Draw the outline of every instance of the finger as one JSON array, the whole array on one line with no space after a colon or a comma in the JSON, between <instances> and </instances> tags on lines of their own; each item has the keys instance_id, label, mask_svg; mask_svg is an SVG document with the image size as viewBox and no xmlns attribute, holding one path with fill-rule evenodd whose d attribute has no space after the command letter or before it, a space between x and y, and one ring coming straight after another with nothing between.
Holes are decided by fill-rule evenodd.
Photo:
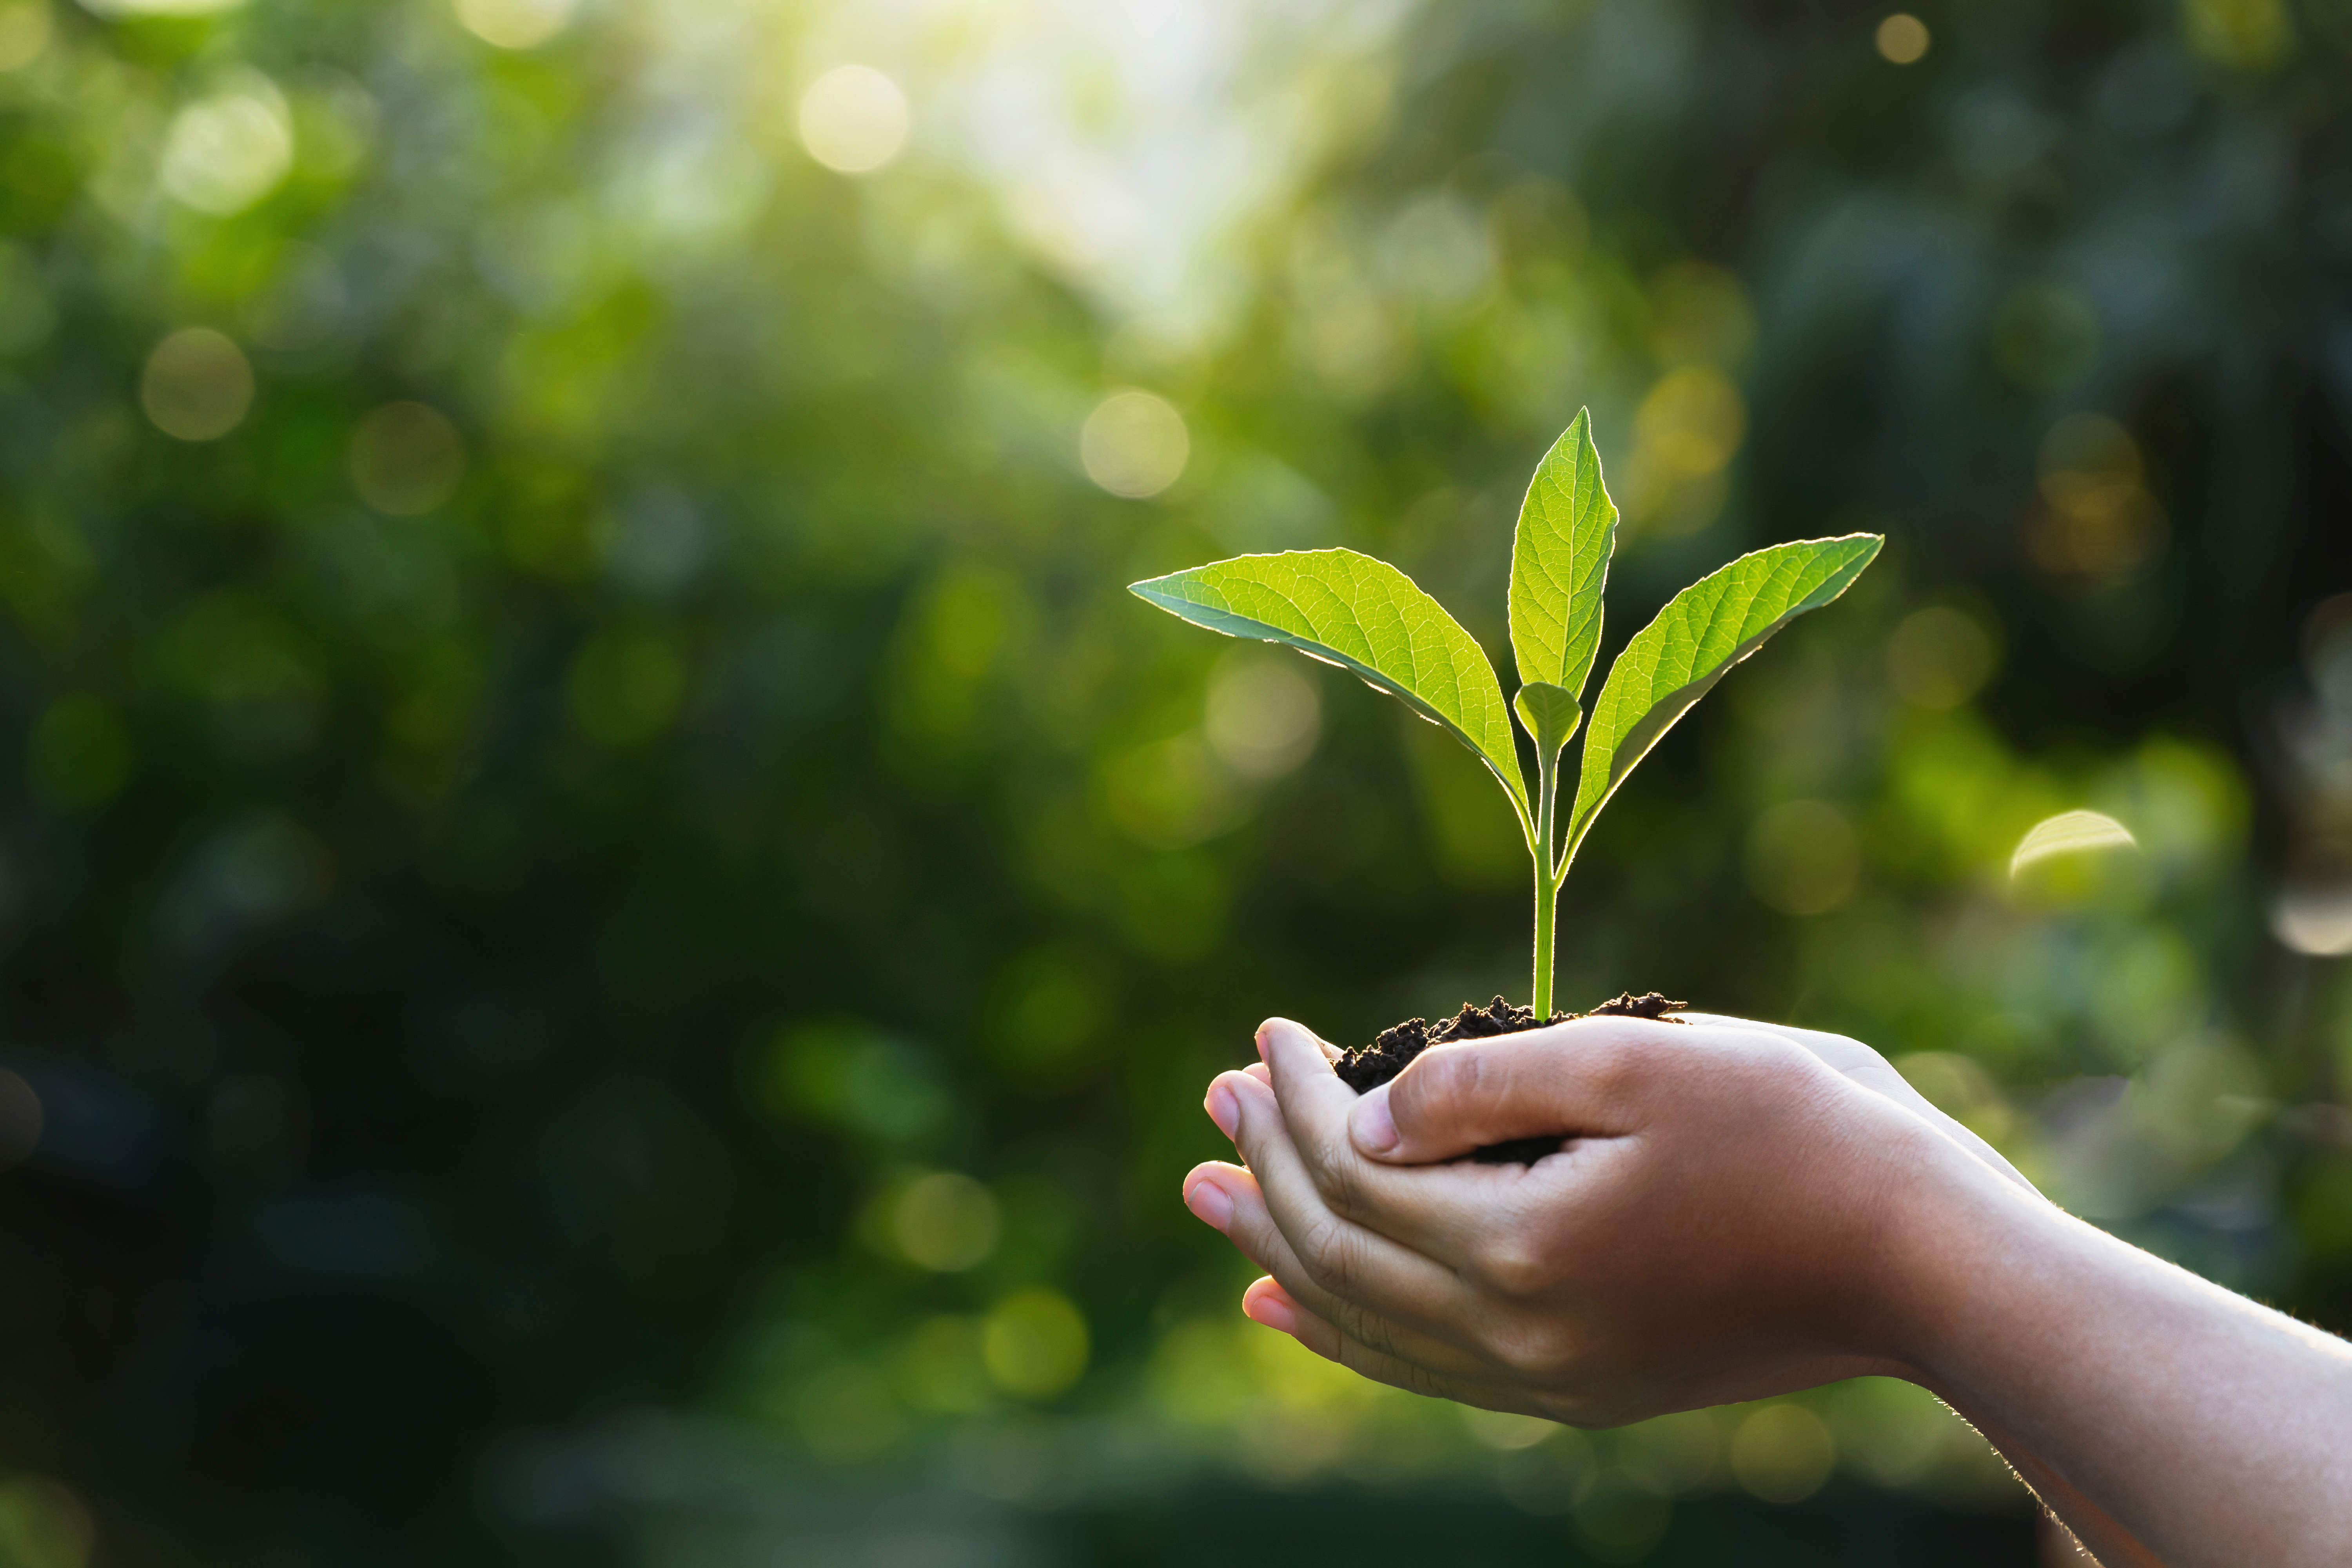
<instances>
[{"instance_id":1,"label":"finger","mask_svg":"<svg viewBox=\"0 0 2352 1568\"><path fill-rule=\"evenodd\" d=\"M1230 1142L1234 1139L1238 1128L1238 1112L1228 1092L1221 1092L1213 1079L1211 1088L1204 1096L1203 1109ZM1260 1061L1240 1069L1243 1074L1271 1087L1270 1070Z\"/></svg>"},{"instance_id":2,"label":"finger","mask_svg":"<svg viewBox=\"0 0 2352 1568\"><path fill-rule=\"evenodd\" d=\"M1307 1271L1267 1213L1261 1190L1249 1172L1217 1163L1204 1163L1188 1175L1184 1193L1187 1208L1225 1235L1244 1256L1279 1282L1292 1300L1306 1302L1322 1321L1345 1325L1349 1337L1389 1356L1451 1375L1479 1377L1492 1375L1488 1363L1449 1342L1331 1294Z\"/></svg>"},{"instance_id":3,"label":"finger","mask_svg":"<svg viewBox=\"0 0 2352 1568\"><path fill-rule=\"evenodd\" d=\"M1570 1137L1615 1135L1632 1130L1627 1094L1646 1053L1666 1043L1664 1035L1688 1036L1688 1026L1635 1019L1599 1016L1512 1036L1433 1047L1419 1055L1397 1078L1360 1098L1351 1109L1349 1131L1352 1149L1387 1165L1424 1164L1453 1160L1492 1143L1550 1134Z\"/></svg>"},{"instance_id":4,"label":"finger","mask_svg":"<svg viewBox=\"0 0 2352 1568\"><path fill-rule=\"evenodd\" d=\"M1914 1111L2003 1175L2039 1196L2039 1190L1990 1143L1925 1097L1879 1051L1852 1037L1791 1026L1714 1015L1685 1014L1685 1017L1714 1026L1749 1030L1774 1035L1797 1044L1850 1079Z\"/></svg>"},{"instance_id":5,"label":"finger","mask_svg":"<svg viewBox=\"0 0 2352 1568\"><path fill-rule=\"evenodd\" d=\"M1240 1073L1228 1073L1213 1084L1212 1094L1223 1093L1236 1120L1236 1142L1256 1182L1273 1222L1297 1257L1307 1275L1330 1297L1416 1326L1464 1321L1469 1304L1455 1254L1475 1244L1485 1224L1477 1206L1449 1188L1453 1184L1425 1183L1425 1194L1400 1190L1381 1206L1381 1224L1368 1226L1335 1211L1326 1200L1293 1140L1284 1109L1268 1088ZM1428 1254L1417 1246L1426 1236L1452 1247L1452 1253ZM1382 1176L1400 1188L1417 1173L1381 1172Z\"/></svg>"},{"instance_id":6,"label":"finger","mask_svg":"<svg viewBox=\"0 0 2352 1568\"><path fill-rule=\"evenodd\" d=\"M1395 1168L1372 1163L1348 1151L1347 1180L1318 1185L1297 1152L1277 1098L1255 1073L1223 1074L1208 1092L1209 1108L1252 1170L1248 1200L1264 1205L1266 1183L1277 1195L1266 1225L1309 1250L1301 1262L1309 1276L1327 1279L1349 1275L1349 1250L1359 1246L1403 1264L1402 1276L1439 1288L1447 1302L1461 1296L1493 1231L1528 1224L1540 1212L1558 1215L1580 1171L1560 1161L1538 1183L1526 1166L1466 1163ZM1391 1299L1380 1308L1428 1324L1437 1308L1421 1298L1402 1303ZM1352 1295L1345 1287L1330 1287L1315 1305L1327 1316L1343 1316L1362 1303L1343 1308L1329 1298ZM1244 1101L1251 1105L1269 1130L1260 1143L1245 1130ZM1467 1333L1438 1331L1454 1343L1473 1343ZM1249 1253L1271 1270L1270 1253ZM1339 1200L1326 1196L1326 1185L1339 1189Z\"/></svg>"},{"instance_id":7,"label":"finger","mask_svg":"<svg viewBox=\"0 0 2352 1568\"><path fill-rule=\"evenodd\" d=\"M1357 1163L1346 1132L1349 1113L1358 1097L1336 1074L1323 1042L1308 1029L1286 1019L1272 1018L1262 1024L1255 1037L1293 1139L1307 1163L1318 1173Z\"/></svg>"},{"instance_id":8,"label":"finger","mask_svg":"<svg viewBox=\"0 0 2352 1568\"><path fill-rule=\"evenodd\" d=\"M1288 1139L1325 1207L1337 1215L1456 1268L1463 1264L1486 1217L1481 1194L1523 1172L1523 1167L1489 1167L1472 1191L1464 1183L1433 1181L1426 1170L1405 1172L1366 1159L1351 1141L1349 1118L1360 1100L1322 1057L1316 1036L1286 1019L1271 1019L1260 1027L1259 1037Z\"/></svg>"},{"instance_id":9,"label":"finger","mask_svg":"<svg viewBox=\"0 0 2352 1568\"><path fill-rule=\"evenodd\" d=\"M1475 1378L1445 1374L1366 1345L1300 1304L1275 1278L1267 1277L1255 1282L1244 1292L1243 1310L1253 1321L1289 1335L1315 1353L1339 1363L1367 1378L1418 1394L1450 1399L1490 1408L1508 1408L1509 1392L1500 1385Z\"/></svg>"},{"instance_id":10,"label":"finger","mask_svg":"<svg viewBox=\"0 0 2352 1568\"><path fill-rule=\"evenodd\" d=\"M1204 1097L1204 1109L1213 1121L1230 1141L1234 1138L1238 1127L1238 1113L1228 1093L1221 1093L1214 1080ZM1263 1062L1253 1063L1239 1070L1244 1075L1270 1088L1272 1082L1270 1071Z\"/></svg>"},{"instance_id":11,"label":"finger","mask_svg":"<svg viewBox=\"0 0 2352 1568\"><path fill-rule=\"evenodd\" d=\"M1307 1031L1327 1060L1335 1064L1347 1054L1344 1049ZM1262 1024L1256 1037L1256 1041L1262 1063L1268 1059L1265 1033L1265 1024ZM1269 1019L1267 1023L1290 1021ZM1294 1024L1292 1027L1304 1027Z\"/></svg>"},{"instance_id":12,"label":"finger","mask_svg":"<svg viewBox=\"0 0 2352 1568\"><path fill-rule=\"evenodd\" d=\"M1277 1062L1272 1096L1255 1074L1233 1075L1225 1089L1212 1083L1213 1114L1234 1119L1228 1131L1249 1165L1268 1182L1273 1212L1294 1241L1302 1244L1318 1215L1342 1222L1328 1240L1343 1255L1357 1228L1400 1246L1418 1262L1433 1260L1456 1278L1479 1255L1484 1238L1496 1226L1509 1224L1539 1196L1513 1189L1524 1184L1527 1168L1515 1165L1423 1166L1404 1171L1366 1160L1351 1145L1340 1105L1356 1103L1356 1096L1303 1051L1294 1026L1270 1026L1261 1034ZM1280 1147L1276 1154L1253 1152L1240 1110L1244 1099L1264 1106ZM1309 1251L1304 1261L1322 1272L1324 1258ZM1285 1081L1294 1086L1290 1100L1280 1098ZM1293 1176L1303 1175L1306 1185L1292 1192ZM1309 1144L1320 1149L1319 1158L1308 1155Z\"/></svg>"}]
</instances>

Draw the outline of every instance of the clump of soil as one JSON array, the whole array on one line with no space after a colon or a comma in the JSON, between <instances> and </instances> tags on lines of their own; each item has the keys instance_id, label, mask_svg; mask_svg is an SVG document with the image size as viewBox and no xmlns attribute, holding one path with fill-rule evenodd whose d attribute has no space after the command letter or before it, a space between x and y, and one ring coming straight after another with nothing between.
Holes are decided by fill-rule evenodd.
<instances>
[{"instance_id":1,"label":"clump of soil","mask_svg":"<svg viewBox=\"0 0 2352 1568\"><path fill-rule=\"evenodd\" d=\"M1415 1016L1381 1032L1370 1045L1347 1052L1335 1065L1336 1075L1360 1094L1390 1081L1427 1047L1443 1043L1507 1036L1587 1016L1625 1016L1680 1023L1670 1015L1687 1006L1654 991L1636 996L1627 992L1584 1013L1562 1013L1539 1020L1531 1008L1511 1005L1498 994L1486 1008L1466 1003L1456 1016L1433 1025ZM1508 1141L1475 1150L1468 1158L1482 1163L1528 1163L1559 1150L1564 1139L1558 1134Z\"/></svg>"}]
</instances>

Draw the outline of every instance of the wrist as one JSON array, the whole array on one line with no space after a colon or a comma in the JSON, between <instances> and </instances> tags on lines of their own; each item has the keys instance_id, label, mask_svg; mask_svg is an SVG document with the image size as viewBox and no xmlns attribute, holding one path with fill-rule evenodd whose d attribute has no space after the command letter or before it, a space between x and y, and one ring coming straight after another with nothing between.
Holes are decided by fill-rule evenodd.
<instances>
[{"instance_id":1,"label":"wrist","mask_svg":"<svg viewBox=\"0 0 2352 1568\"><path fill-rule=\"evenodd\" d=\"M1966 1329L1977 1315L1987 1287L2039 1246L2045 1231L2065 1216L2037 1194L2010 1180L1931 1126L1916 1122L1882 1149L1889 1164L1872 1210L1869 1258L1877 1260L1868 1289L1855 1293L1868 1317L1856 1338L1868 1352L1905 1369L1900 1374L1948 1398L1959 1369L1956 1363Z\"/></svg>"}]
</instances>

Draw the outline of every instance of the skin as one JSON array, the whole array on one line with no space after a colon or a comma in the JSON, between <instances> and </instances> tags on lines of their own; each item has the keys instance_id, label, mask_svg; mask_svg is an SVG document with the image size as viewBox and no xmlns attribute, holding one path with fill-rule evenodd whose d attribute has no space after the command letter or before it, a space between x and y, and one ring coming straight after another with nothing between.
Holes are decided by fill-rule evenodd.
<instances>
[{"instance_id":1,"label":"skin","mask_svg":"<svg viewBox=\"0 0 2352 1568\"><path fill-rule=\"evenodd\" d=\"M1267 1273L1244 1295L1248 1316L1368 1376L1419 1393L1594 1427L1877 1373L1922 1384L1975 1424L2105 1568L2352 1563L2352 1346L2130 1247L2048 1203L1999 1154L1917 1095L1874 1050L1843 1037L1693 1014L1685 1024L1592 1017L1514 1037L1433 1047L1390 1084L1360 1098L1330 1070L1338 1052L1298 1025L1272 1019L1258 1031L1261 1063L1213 1081L1205 1106L1247 1164L1203 1163L1185 1179L1185 1203ZM1526 1166L1454 1163L1479 1145L1550 1132L1569 1139L1561 1152Z\"/></svg>"}]
</instances>

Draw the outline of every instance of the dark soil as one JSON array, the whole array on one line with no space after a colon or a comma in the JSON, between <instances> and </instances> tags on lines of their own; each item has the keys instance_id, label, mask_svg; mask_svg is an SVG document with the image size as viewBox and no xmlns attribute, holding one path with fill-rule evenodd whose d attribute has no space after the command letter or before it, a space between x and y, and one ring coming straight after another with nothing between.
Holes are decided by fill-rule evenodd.
<instances>
[{"instance_id":1,"label":"dark soil","mask_svg":"<svg viewBox=\"0 0 2352 1568\"><path fill-rule=\"evenodd\" d=\"M1390 1081L1428 1047L1453 1041L1493 1037L1524 1032L1584 1016L1627 1016L1677 1023L1670 1015L1688 1005L1653 991L1637 996L1627 992L1582 1014L1562 1013L1539 1020L1531 1008L1514 1005L1499 995L1486 1008L1466 1003L1456 1016L1433 1025L1416 1016L1381 1032L1372 1044L1346 1053L1334 1067L1338 1076L1360 1094ZM1483 1163L1528 1163L1559 1150L1564 1140L1559 1134L1511 1140L1475 1150L1468 1158Z\"/></svg>"}]
</instances>

